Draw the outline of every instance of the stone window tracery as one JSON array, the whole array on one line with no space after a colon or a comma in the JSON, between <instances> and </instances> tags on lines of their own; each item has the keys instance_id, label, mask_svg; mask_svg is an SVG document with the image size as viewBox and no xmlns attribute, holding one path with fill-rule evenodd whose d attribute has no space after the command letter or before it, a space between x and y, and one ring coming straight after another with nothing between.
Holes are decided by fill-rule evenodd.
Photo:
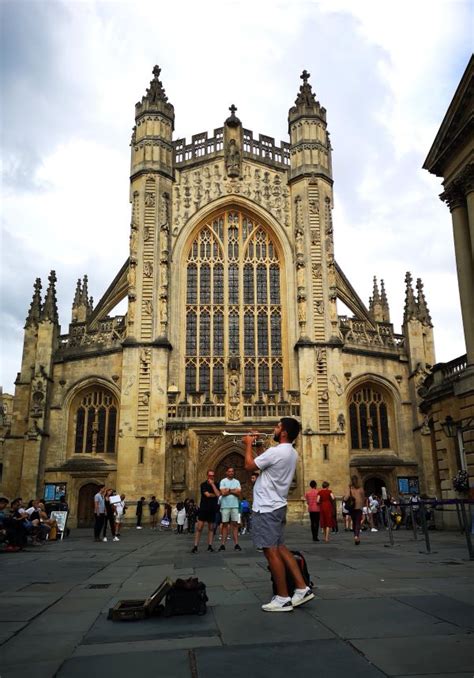
<instances>
[{"instance_id":1,"label":"stone window tracery","mask_svg":"<svg viewBox=\"0 0 474 678\"><path fill-rule=\"evenodd\" d=\"M72 407L75 422L74 431L74 453L107 453L112 454L116 452L118 416L118 408L116 400L112 393L105 388L93 387L81 393L75 400Z\"/></svg>"},{"instance_id":2,"label":"stone window tracery","mask_svg":"<svg viewBox=\"0 0 474 678\"><path fill-rule=\"evenodd\" d=\"M229 358L240 358L242 374L241 389L249 395L283 390L283 367L281 325L281 281L280 264L277 249L268 232L258 221L236 210L228 210L207 223L199 230L189 248L186 261L186 294L185 385L186 393L202 392L208 394L225 392Z\"/></svg>"},{"instance_id":3,"label":"stone window tracery","mask_svg":"<svg viewBox=\"0 0 474 678\"><path fill-rule=\"evenodd\" d=\"M349 414L352 449L390 449L389 411L388 400L383 390L371 385L364 385L352 393L349 405Z\"/></svg>"}]
</instances>

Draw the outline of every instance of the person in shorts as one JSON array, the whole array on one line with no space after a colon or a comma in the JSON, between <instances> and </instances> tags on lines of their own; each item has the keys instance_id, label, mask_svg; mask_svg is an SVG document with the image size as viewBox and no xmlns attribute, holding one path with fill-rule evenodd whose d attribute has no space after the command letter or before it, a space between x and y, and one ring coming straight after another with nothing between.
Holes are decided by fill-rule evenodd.
<instances>
[{"instance_id":1,"label":"person in shorts","mask_svg":"<svg viewBox=\"0 0 474 678\"><path fill-rule=\"evenodd\" d=\"M300 569L293 555L284 544L283 532L286 521L287 497L291 483L294 477L298 456L292 444L300 432L300 424L293 418L283 417L274 428L274 440L279 444L271 447L255 458L253 443L258 434L254 432L243 437L245 448L245 469L250 472L260 471L253 490L252 523L251 537L257 549L262 549L267 560L276 588L277 593L269 603L262 605L262 610L268 612L289 612L314 598L311 588L306 585ZM293 596L289 597L286 574L288 570L296 586Z\"/></svg>"},{"instance_id":2,"label":"person in shorts","mask_svg":"<svg viewBox=\"0 0 474 678\"><path fill-rule=\"evenodd\" d=\"M239 500L241 493L241 486L239 481L235 477L235 472L233 467L228 467L226 471L226 477L220 481L219 489L221 494L221 501L222 537L222 543L218 551L224 551L228 532L230 526L234 543L234 550L241 551L241 548L238 542L239 518Z\"/></svg>"},{"instance_id":3,"label":"person in shorts","mask_svg":"<svg viewBox=\"0 0 474 678\"><path fill-rule=\"evenodd\" d=\"M126 510L125 494L120 494L120 502L115 503L115 523L116 537L120 537L120 532L124 514Z\"/></svg>"},{"instance_id":4,"label":"person in shorts","mask_svg":"<svg viewBox=\"0 0 474 678\"><path fill-rule=\"evenodd\" d=\"M212 544L214 535L214 521L217 510L218 500L220 493L215 483L215 474L213 469L207 470L207 480L201 484L200 488L201 492L201 497L193 548L191 553L197 553L202 530L205 523L207 523L208 529L208 551L214 551Z\"/></svg>"}]
</instances>

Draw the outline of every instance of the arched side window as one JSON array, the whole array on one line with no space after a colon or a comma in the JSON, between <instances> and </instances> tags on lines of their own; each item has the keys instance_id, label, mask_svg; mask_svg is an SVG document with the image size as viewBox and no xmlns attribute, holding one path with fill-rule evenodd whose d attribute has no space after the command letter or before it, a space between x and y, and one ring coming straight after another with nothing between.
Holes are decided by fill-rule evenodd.
<instances>
[{"instance_id":1,"label":"arched side window","mask_svg":"<svg viewBox=\"0 0 474 678\"><path fill-rule=\"evenodd\" d=\"M118 411L117 401L112 393L103 387L91 387L81 392L74 400L71 413L74 424L74 432L73 436L75 453L103 453L114 454L116 450L117 437Z\"/></svg>"},{"instance_id":2,"label":"arched side window","mask_svg":"<svg viewBox=\"0 0 474 678\"><path fill-rule=\"evenodd\" d=\"M349 404L349 411L351 442L352 449L390 449L389 410L389 403L384 391L372 385L363 385L352 393Z\"/></svg>"},{"instance_id":3,"label":"arched side window","mask_svg":"<svg viewBox=\"0 0 474 678\"><path fill-rule=\"evenodd\" d=\"M283 390L284 386L282 348L281 267L276 247L266 228L256 220L239 211L227 210L203 225L196 235L189 248L186 261L186 323L184 381L186 393L204 392L208 395L224 393L227 380L227 366L230 358L239 358L243 377L239 388L248 395Z\"/></svg>"}]
</instances>

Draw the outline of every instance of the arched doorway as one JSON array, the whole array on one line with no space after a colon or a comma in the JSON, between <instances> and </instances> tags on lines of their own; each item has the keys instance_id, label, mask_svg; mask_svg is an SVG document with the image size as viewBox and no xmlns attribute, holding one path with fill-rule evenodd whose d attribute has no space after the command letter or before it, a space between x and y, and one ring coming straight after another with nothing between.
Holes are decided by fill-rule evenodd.
<instances>
[{"instance_id":1,"label":"arched doorway","mask_svg":"<svg viewBox=\"0 0 474 678\"><path fill-rule=\"evenodd\" d=\"M94 496L98 491L100 486L96 483L89 483L82 486L79 491L78 502L77 523L78 527L92 527L94 523Z\"/></svg>"},{"instance_id":2,"label":"arched doorway","mask_svg":"<svg viewBox=\"0 0 474 678\"><path fill-rule=\"evenodd\" d=\"M377 496L381 496L382 492L382 487L386 487L387 484L385 480L377 476L373 476L368 478L364 481L364 490L367 497L372 494L376 494Z\"/></svg>"},{"instance_id":3,"label":"arched doorway","mask_svg":"<svg viewBox=\"0 0 474 678\"><path fill-rule=\"evenodd\" d=\"M252 485L250 479L251 474L244 469L244 457L239 452L230 452L220 461L215 470L216 477L218 484L226 475L226 469L230 466L234 467L235 476L240 482L242 489L241 498L252 499Z\"/></svg>"}]
</instances>

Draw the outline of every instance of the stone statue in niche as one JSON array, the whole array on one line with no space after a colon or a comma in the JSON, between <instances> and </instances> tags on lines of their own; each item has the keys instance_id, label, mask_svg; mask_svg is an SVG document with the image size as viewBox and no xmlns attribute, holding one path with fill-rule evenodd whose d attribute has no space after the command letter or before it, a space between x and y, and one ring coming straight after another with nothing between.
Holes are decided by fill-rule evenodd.
<instances>
[{"instance_id":1,"label":"stone statue in niche","mask_svg":"<svg viewBox=\"0 0 474 678\"><path fill-rule=\"evenodd\" d=\"M300 324L306 323L306 305L304 301L302 301L298 303L298 320Z\"/></svg>"},{"instance_id":2,"label":"stone statue in niche","mask_svg":"<svg viewBox=\"0 0 474 678\"><path fill-rule=\"evenodd\" d=\"M155 205L155 197L154 193L149 192L145 192L145 206L148 207L154 207Z\"/></svg>"},{"instance_id":3,"label":"stone statue in niche","mask_svg":"<svg viewBox=\"0 0 474 678\"><path fill-rule=\"evenodd\" d=\"M130 289L134 291L136 283L136 271L135 264L131 263L129 267L128 276L128 280Z\"/></svg>"},{"instance_id":4,"label":"stone statue in niche","mask_svg":"<svg viewBox=\"0 0 474 678\"><path fill-rule=\"evenodd\" d=\"M153 273L153 263L149 261L146 261L143 266L143 272L145 277L152 277Z\"/></svg>"},{"instance_id":5,"label":"stone statue in niche","mask_svg":"<svg viewBox=\"0 0 474 678\"><path fill-rule=\"evenodd\" d=\"M170 212L169 195L164 192L162 202L162 222L160 228L165 237L169 232L170 216Z\"/></svg>"},{"instance_id":6,"label":"stone statue in niche","mask_svg":"<svg viewBox=\"0 0 474 678\"><path fill-rule=\"evenodd\" d=\"M145 226L144 229L143 234L143 238L145 242L149 240L151 234L149 226Z\"/></svg>"},{"instance_id":7,"label":"stone statue in niche","mask_svg":"<svg viewBox=\"0 0 474 678\"><path fill-rule=\"evenodd\" d=\"M142 348L140 354L140 363L142 370L146 372L148 370L151 358L151 349L149 348Z\"/></svg>"},{"instance_id":8,"label":"stone statue in niche","mask_svg":"<svg viewBox=\"0 0 474 678\"><path fill-rule=\"evenodd\" d=\"M303 395L307 395L309 392L311 388L314 381L314 375L307 375L305 379L305 385L303 391Z\"/></svg>"},{"instance_id":9,"label":"stone statue in niche","mask_svg":"<svg viewBox=\"0 0 474 678\"><path fill-rule=\"evenodd\" d=\"M344 433L345 431L345 417L343 413L340 413L337 418L337 433Z\"/></svg>"},{"instance_id":10,"label":"stone statue in niche","mask_svg":"<svg viewBox=\"0 0 474 678\"><path fill-rule=\"evenodd\" d=\"M144 303L144 312L148 315L152 315L153 311L153 305L151 300L145 300Z\"/></svg>"},{"instance_id":11,"label":"stone statue in niche","mask_svg":"<svg viewBox=\"0 0 474 678\"><path fill-rule=\"evenodd\" d=\"M240 390L239 392L240 380L238 372L232 372L229 377L229 401L231 404L235 404L239 403L240 399Z\"/></svg>"},{"instance_id":12,"label":"stone statue in niche","mask_svg":"<svg viewBox=\"0 0 474 678\"><path fill-rule=\"evenodd\" d=\"M137 252L137 230L135 226L132 226L130 236L130 259L132 260L136 260Z\"/></svg>"},{"instance_id":13,"label":"stone statue in niche","mask_svg":"<svg viewBox=\"0 0 474 678\"><path fill-rule=\"evenodd\" d=\"M173 455L172 466L172 479L173 485L183 485L185 481L185 464L184 453L182 448L178 447Z\"/></svg>"},{"instance_id":14,"label":"stone statue in niche","mask_svg":"<svg viewBox=\"0 0 474 678\"><path fill-rule=\"evenodd\" d=\"M225 161L227 174L230 177L236 177L240 176L240 152L238 148L237 143L235 139L230 139L227 146L226 153Z\"/></svg>"}]
</instances>

